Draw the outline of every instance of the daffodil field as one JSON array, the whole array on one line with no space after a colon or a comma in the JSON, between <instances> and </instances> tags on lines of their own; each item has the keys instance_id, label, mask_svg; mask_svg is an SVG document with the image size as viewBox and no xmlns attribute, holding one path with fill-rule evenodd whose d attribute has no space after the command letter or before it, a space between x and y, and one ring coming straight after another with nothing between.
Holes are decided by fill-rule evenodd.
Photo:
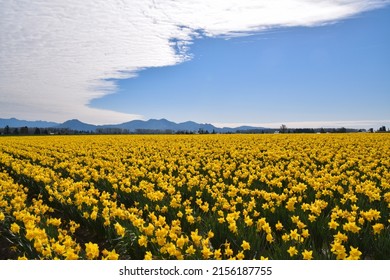
<instances>
[{"instance_id":1,"label":"daffodil field","mask_svg":"<svg viewBox=\"0 0 390 280\"><path fill-rule=\"evenodd\" d=\"M0 137L0 259L278 259L390 259L390 134L354 134L261 135L105 135Z\"/></svg>"}]
</instances>

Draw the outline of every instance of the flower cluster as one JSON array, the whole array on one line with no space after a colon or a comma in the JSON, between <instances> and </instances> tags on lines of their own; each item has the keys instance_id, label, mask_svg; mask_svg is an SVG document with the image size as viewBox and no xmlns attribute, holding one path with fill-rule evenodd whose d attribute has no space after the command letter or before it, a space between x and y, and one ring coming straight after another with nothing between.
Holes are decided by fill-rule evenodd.
<instances>
[{"instance_id":1,"label":"flower cluster","mask_svg":"<svg viewBox=\"0 0 390 280\"><path fill-rule=\"evenodd\" d=\"M7 258L38 259L390 259L390 136L385 134L321 135L114 135L22 137L0 137L0 238L6 238L9 246L6 251Z\"/></svg>"}]
</instances>

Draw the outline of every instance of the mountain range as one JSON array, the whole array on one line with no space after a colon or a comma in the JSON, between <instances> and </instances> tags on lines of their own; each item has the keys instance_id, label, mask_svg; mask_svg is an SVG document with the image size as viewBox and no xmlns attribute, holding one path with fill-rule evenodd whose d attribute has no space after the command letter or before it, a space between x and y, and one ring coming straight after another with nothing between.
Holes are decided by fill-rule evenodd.
<instances>
[{"instance_id":1,"label":"mountain range","mask_svg":"<svg viewBox=\"0 0 390 280\"><path fill-rule=\"evenodd\" d=\"M225 133L241 131L260 130L265 130L268 128L260 127L242 126L233 128L227 127L219 128L211 124L203 123L197 123L193 121L188 121L180 123L176 123L165 119L151 119L146 121L142 120L135 120L119 124L109 125L96 125L84 123L76 119L69 120L61 123L42 121L33 121L19 120L15 118L7 119L0 119L0 129L8 126L11 128L25 127L34 128L34 127L41 128L66 129L78 131L93 132L102 131L112 129L118 129L127 130L130 132L136 132L142 130L150 131L154 130L157 131L190 132L206 131L209 132Z\"/></svg>"}]
</instances>

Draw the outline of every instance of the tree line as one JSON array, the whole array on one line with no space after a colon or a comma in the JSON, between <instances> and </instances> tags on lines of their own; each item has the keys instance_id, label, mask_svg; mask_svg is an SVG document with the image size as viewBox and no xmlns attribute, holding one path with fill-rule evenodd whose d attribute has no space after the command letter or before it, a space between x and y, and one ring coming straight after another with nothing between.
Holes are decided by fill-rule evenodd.
<instances>
[{"instance_id":1,"label":"tree line","mask_svg":"<svg viewBox=\"0 0 390 280\"><path fill-rule=\"evenodd\" d=\"M263 129L256 129L238 130L226 132L221 132L214 130L210 131L202 128L193 131L187 130L178 130L178 131L167 129L136 129L134 132L127 129L115 128L99 128L94 131L74 130L66 128L49 128L29 127L25 126L21 127L9 127L8 125L3 128L0 128L0 135L64 135L87 134L217 134L215 133L224 134L232 134L236 133L241 134L259 134L282 133L280 134L289 133L335 133L368 132L370 133L379 132L383 133L390 132L384 125L375 130L373 128L367 129L354 129L342 127L340 128L289 128L285 125L281 125L279 129L273 129L269 128Z\"/></svg>"}]
</instances>

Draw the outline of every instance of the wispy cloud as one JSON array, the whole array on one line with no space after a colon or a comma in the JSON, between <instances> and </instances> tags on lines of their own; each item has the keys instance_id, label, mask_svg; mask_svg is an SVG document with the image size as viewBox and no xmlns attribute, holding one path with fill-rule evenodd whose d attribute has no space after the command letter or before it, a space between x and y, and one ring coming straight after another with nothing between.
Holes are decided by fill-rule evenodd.
<instances>
[{"instance_id":1,"label":"wispy cloud","mask_svg":"<svg viewBox=\"0 0 390 280\"><path fill-rule=\"evenodd\" d=\"M113 79L121 79L135 77L140 70L150 67L158 67L178 64L191 58L187 48L194 38L201 36L235 36L267 30L274 27L287 26L313 26L329 23L355 15L361 12L385 5L390 1L351 0L315 1L311 0L247 1L210 0L186 1L167 1L72 0L65 1L59 0L0 0L0 107L1 117L18 117L30 119L46 119L61 121L75 117L90 123L113 123L143 117L138 114L128 114L92 108L88 105L92 99L116 92L117 87Z\"/></svg>"}]
</instances>

